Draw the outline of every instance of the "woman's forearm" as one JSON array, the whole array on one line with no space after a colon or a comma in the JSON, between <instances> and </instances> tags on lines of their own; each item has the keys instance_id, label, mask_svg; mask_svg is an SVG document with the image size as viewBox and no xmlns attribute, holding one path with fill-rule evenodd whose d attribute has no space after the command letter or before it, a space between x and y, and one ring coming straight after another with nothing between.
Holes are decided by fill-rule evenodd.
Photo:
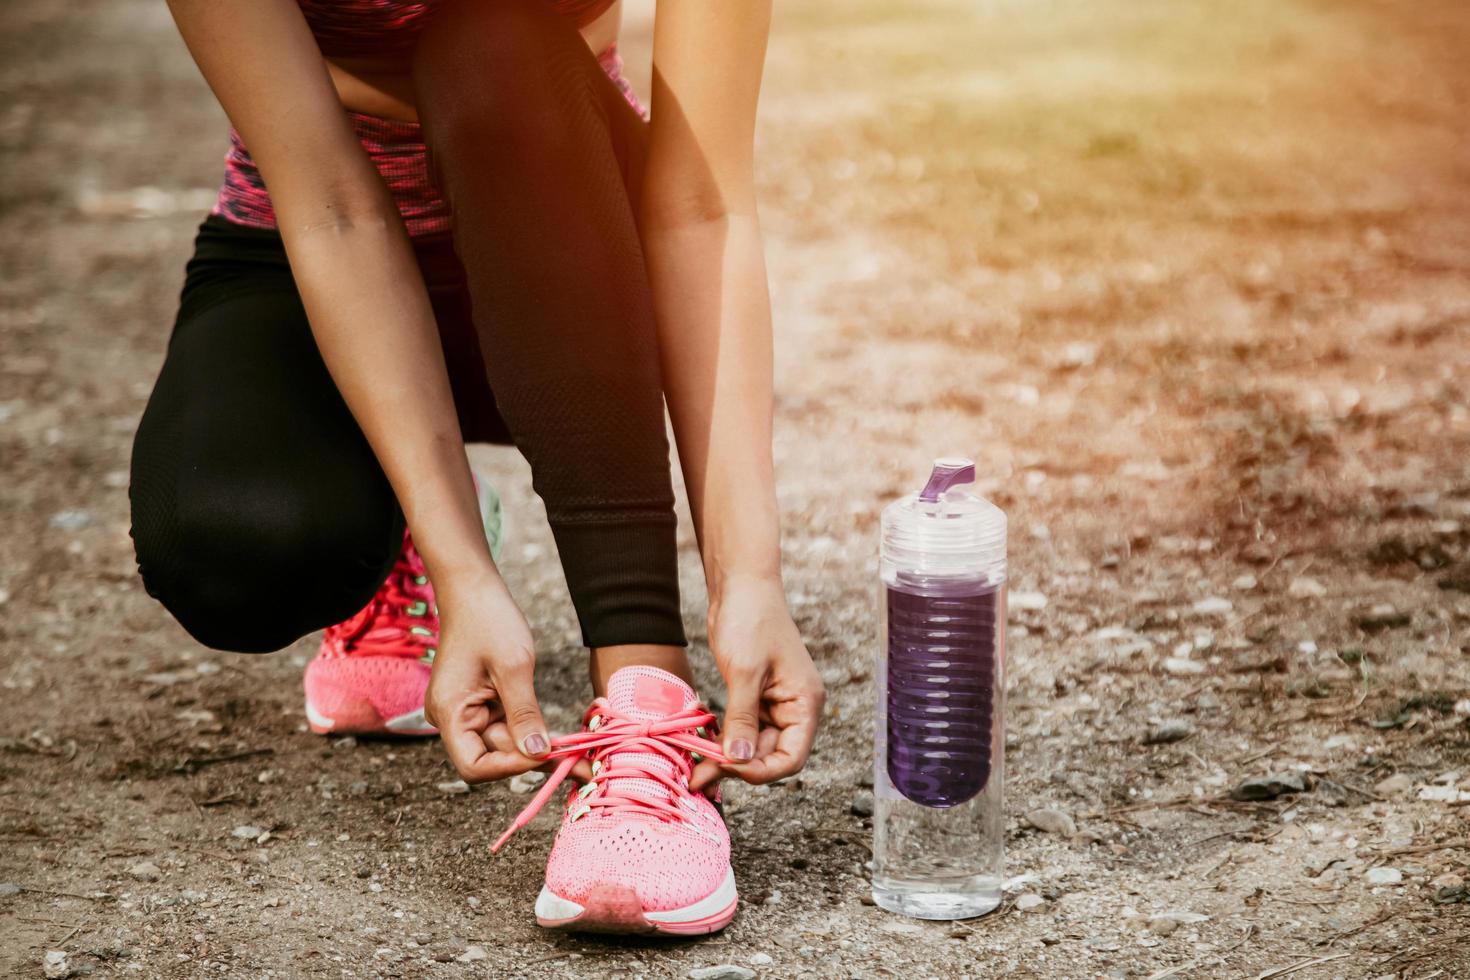
<instances>
[{"instance_id":1,"label":"woman's forearm","mask_svg":"<svg viewBox=\"0 0 1470 980\"><path fill-rule=\"evenodd\" d=\"M742 578L780 579L779 518L775 494L772 454L773 356L771 317L764 256L758 221L753 212L684 221L645 220L643 237L657 313L664 384L711 595L716 596L730 580Z\"/></svg>"},{"instance_id":2,"label":"woman's forearm","mask_svg":"<svg viewBox=\"0 0 1470 980\"><path fill-rule=\"evenodd\" d=\"M408 239L398 218L386 201L357 217L298 223L282 214L282 231L315 337L328 369L391 482L428 568L440 586L497 579L484 536L433 314Z\"/></svg>"},{"instance_id":3,"label":"woman's forearm","mask_svg":"<svg viewBox=\"0 0 1470 980\"><path fill-rule=\"evenodd\" d=\"M279 228L317 344L333 378L391 482L437 585L495 573L482 532L433 314L404 226L382 181L352 131L315 40L298 6L291 0L256 0L228 3L211 0L169 0L181 34L230 119L243 136L269 188Z\"/></svg>"}]
</instances>

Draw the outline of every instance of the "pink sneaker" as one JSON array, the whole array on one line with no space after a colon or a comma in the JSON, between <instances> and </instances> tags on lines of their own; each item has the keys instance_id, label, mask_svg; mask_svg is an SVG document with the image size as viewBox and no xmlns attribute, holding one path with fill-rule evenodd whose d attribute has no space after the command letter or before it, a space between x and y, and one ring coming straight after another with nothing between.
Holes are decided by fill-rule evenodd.
<instances>
[{"instance_id":1,"label":"pink sneaker","mask_svg":"<svg viewBox=\"0 0 1470 980\"><path fill-rule=\"evenodd\" d=\"M405 532L402 554L371 602L351 618L326 629L318 655L307 666L304 677L306 713L311 730L318 733L426 736L437 732L425 719L423 704L439 634L439 622L433 589L409 533Z\"/></svg>"},{"instance_id":2,"label":"pink sneaker","mask_svg":"<svg viewBox=\"0 0 1470 980\"><path fill-rule=\"evenodd\" d=\"M724 760L719 745L704 736L716 720L681 679L658 668L635 666L618 670L609 681L607 696L594 701L585 715L583 731L554 739L552 757L562 759L554 773L493 848L497 851L511 835L535 816L580 758L591 759L593 779L571 794L547 865L546 882L535 904L537 923L544 927L583 931L688 935L716 932L732 921L738 904L728 831L714 801L688 787L693 768L700 757Z\"/></svg>"}]
</instances>

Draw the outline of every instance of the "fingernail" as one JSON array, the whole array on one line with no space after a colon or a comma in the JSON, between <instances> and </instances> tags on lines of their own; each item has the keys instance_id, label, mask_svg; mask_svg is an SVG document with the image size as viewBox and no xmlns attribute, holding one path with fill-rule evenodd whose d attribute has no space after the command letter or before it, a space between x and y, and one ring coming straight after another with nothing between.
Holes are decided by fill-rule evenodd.
<instances>
[{"instance_id":1,"label":"fingernail","mask_svg":"<svg viewBox=\"0 0 1470 980\"><path fill-rule=\"evenodd\" d=\"M737 738L730 743L729 755L732 760L738 762L743 762L750 761L753 757L753 748L752 744L749 740L742 738Z\"/></svg>"},{"instance_id":2,"label":"fingernail","mask_svg":"<svg viewBox=\"0 0 1470 980\"><path fill-rule=\"evenodd\" d=\"M527 755L536 756L547 752L548 744L546 739L541 733L534 733L525 739L524 744L524 750Z\"/></svg>"}]
</instances>

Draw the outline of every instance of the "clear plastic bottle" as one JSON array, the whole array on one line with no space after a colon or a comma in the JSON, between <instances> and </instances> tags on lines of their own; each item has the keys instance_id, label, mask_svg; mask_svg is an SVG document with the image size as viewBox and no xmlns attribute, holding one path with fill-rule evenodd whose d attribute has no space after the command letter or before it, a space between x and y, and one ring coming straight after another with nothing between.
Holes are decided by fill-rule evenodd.
<instances>
[{"instance_id":1,"label":"clear plastic bottle","mask_svg":"<svg viewBox=\"0 0 1470 980\"><path fill-rule=\"evenodd\" d=\"M890 504L882 513L880 562L884 640L878 663L878 707L876 725L873 895L879 907L921 919L958 919L986 914L1000 903L1002 886L1006 517L996 506L958 487L974 482L975 466L968 458L937 459L926 488Z\"/></svg>"}]
</instances>

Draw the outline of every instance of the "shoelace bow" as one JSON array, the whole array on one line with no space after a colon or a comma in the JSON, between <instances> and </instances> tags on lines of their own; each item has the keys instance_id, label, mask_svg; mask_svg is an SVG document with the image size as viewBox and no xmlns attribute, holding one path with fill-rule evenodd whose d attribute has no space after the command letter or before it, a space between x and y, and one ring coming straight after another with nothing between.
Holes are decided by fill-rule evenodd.
<instances>
[{"instance_id":1,"label":"shoelace bow","mask_svg":"<svg viewBox=\"0 0 1470 980\"><path fill-rule=\"evenodd\" d=\"M381 656L432 657L438 634L434 595L422 560L406 534L403 551L383 585L368 604L355 615L335 627L347 637L346 646L356 653Z\"/></svg>"},{"instance_id":2,"label":"shoelace bow","mask_svg":"<svg viewBox=\"0 0 1470 980\"><path fill-rule=\"evenodd\" d=\"M727 761L719 744L699 735L697 730L712 724L716 716L701 706L691 707L652 722L639 722L601 703L591 709L585 730L553 738L549 757L562 760L542 787L490 849L496 853L514 833L533 820L581 758L591 758L593 777L578 790L573 820L595 811L641 813L669 820L684 820L689 814L676 802L681 794L687 794L694 764L691 754L722 763ZM627 791L619 782L628 779L646 779L659 783L669 790L668 798ZM670 763L672 772L667 774L648 760L629 757L638 752L658 755Z\"/></svg>"}]
</instances>

